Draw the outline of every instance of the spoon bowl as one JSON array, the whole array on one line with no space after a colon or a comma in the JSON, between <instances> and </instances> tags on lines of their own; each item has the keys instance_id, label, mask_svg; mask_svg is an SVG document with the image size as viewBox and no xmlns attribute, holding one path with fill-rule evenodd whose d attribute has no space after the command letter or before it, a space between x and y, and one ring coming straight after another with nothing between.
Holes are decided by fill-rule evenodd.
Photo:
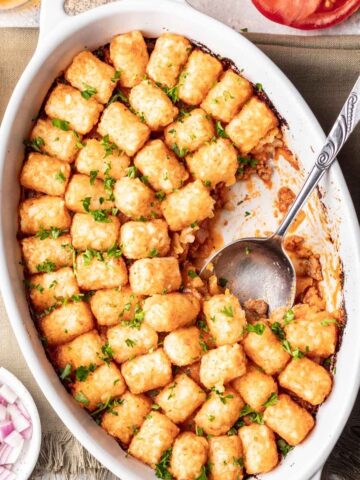
<instances>
[{"instance_id":1,"label":"spoon bowl","mask_svg":"<svg viewBox=\"0 0 360 480\"><path fill-rule=\"evenodd\" d=\"M281 306L291 306L294 302L296 286L296 275L292 263L282 246L281 237L275 235L269 238L245 238L231 243L210 258L207 265L212 264L213 268L204 267L201 273L202 278L206 278L215 273L217 278L222 280L230 290L242 303L250 299L262 299L269 305L269 312Z\"/></svg>"}]
</instances>

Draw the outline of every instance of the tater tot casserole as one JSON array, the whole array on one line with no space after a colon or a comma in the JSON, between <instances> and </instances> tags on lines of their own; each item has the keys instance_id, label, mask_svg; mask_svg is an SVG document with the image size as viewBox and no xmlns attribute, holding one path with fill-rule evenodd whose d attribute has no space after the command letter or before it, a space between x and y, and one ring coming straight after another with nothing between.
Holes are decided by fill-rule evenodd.
<instances>
[{"instance_id":1,"label":"tater tot casserole","mask_svg":"<svg viewBox=\"0 0 360 480\"><path fill-rule=\"evenodd\" d=\"M26 142L25 160L19 177L23 195L19 206L19 240L22 252L25 283L30 309L48 356L68 392L125 451L154 470L157 478L168 480L238 480L274 470L282 459L307 437L316 424L316 411L331 393L335 359L344 318L343 311L328 311L319 283L323 280L319 254L300 235L287 235L284 244L297 272L296 304L291 308L283 307L269 313L264 299L250 298L242 305L227 287L227 279L210 274L206 281L199 276L199 269L214 247L211 222L227 205L230 186L256 177L266 184L272 181L271 160L281 151L289 154L281 130L283 122L260 85L251 83L236 66L178 34L164 33L157 39L146 39L139 30L115 36L110 43L94 51L81 51L53 83ZM284 215L296 195L287 185L278 190L279 211Z\"/></svg>"}]
</instances>

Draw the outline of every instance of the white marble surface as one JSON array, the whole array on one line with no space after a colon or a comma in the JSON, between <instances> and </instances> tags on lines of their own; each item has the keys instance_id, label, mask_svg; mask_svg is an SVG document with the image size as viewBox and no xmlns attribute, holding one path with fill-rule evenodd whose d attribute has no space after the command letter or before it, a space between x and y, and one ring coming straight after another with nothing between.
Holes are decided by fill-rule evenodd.
<instances>
[{"instance_id":1,"label":"white marble surface","mask_svg":"<svg viewBox=\"0 0 360 480\"><path fill-rule=\"evenodd\" d=\"M222 21L235 29L239 30L245 28L250 32L299 35L343 35L360 34L360 11L344 23L330 29L315 31L302 31L280 25L270 21L260 14L252 4L251 0L185 0L195 8L200 10ZM24 6L8 11L0 11L0 27L38 27L39 17L40 0L29 0ZM83 4L101 4L111 0L67 0L70 5L75 9L80 11ZM156 2L156 0L147 0L152 1Z\"/></svg>"}]
</instances>

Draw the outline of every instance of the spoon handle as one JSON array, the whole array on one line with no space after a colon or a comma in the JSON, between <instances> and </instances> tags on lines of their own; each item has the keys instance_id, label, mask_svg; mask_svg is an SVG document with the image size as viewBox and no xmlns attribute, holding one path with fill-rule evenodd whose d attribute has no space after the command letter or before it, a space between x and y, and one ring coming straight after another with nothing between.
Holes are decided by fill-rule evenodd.
<instances>
[{"instance_id":1,"label":"spoon handle","mask_svg":"<svg viewBox=\"0 0 360 480\"><path fill-rule=\"evenodd\" d=\"M336 159L337 155L360 120L360 76L353 88L328 136L325 144L320 153L303 186L279 227L274 236L283 237L307 199L314 189L318 184L325 172L329 169Z\"/></svg>"}]
</instances>

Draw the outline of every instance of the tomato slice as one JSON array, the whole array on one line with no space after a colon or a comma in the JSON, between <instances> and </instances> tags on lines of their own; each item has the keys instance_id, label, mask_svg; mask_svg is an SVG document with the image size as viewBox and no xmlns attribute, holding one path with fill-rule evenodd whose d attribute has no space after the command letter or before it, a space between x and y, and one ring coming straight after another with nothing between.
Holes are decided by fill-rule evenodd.
<instances>
[{"instance_id":1,"label":"tomato slice","mask_svg":"<svg viewBox=\"0 0 360 480\"><path fill-rule=\"evenodd\" d=\"M272 21L304 30L323 29L337 24L343 21L360 8L360 0L252 0L253 4L261 13Z\"/></svg>"}]
</instances>

